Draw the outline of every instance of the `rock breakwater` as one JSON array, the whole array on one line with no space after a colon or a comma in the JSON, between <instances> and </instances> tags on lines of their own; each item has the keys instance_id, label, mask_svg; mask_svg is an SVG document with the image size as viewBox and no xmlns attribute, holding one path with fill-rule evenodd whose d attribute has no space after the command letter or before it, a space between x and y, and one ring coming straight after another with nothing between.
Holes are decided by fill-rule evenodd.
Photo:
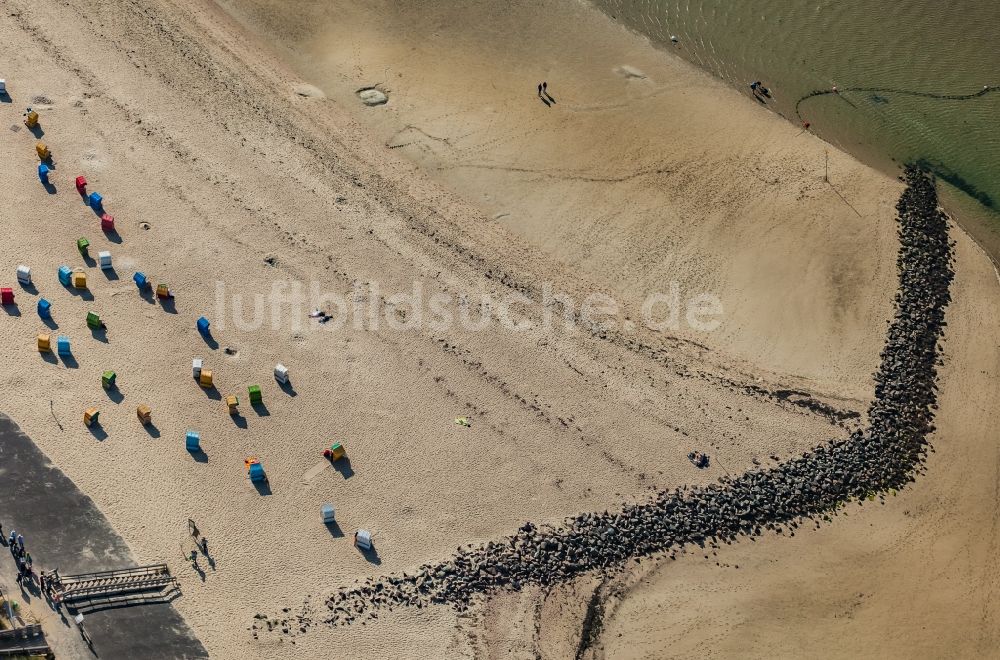
<instances>
[{"instance_id":1,"label":"rock breakwater","mask_svg":"<svg viewBox=\"0 0 1000 660\"><path fill-rule=\"evenodd\" d=\"M460 550L447 561L421 566L411 573L381 577L335 593L327 599L321 615L306 608L298 615L288 613L273 619L260 616L253 628L300 633L317 624L342 625L377 616L381 608L446 604L464 611L478 595L573 579L583 573L613 570L636 558L675 552L686 545L712 546L769 531L793 530L805 523L817 524L848 500L873 498L913 481L929 448L927 437L933 430L938 355L952 279L952 246L948 234L948 219L938 205L934 180L913 165L904 171L906 187L897 204L899 288L895 297L895 316L890 324L875 379L874 398L868 410L868 426L844 440L835 440L770 469L755 470L702 487L684 487L662 492L649 502L624 506L619 510L575 515L556 527L539 527L529 522L508 538Z\"/></svg>"}]
</instances>

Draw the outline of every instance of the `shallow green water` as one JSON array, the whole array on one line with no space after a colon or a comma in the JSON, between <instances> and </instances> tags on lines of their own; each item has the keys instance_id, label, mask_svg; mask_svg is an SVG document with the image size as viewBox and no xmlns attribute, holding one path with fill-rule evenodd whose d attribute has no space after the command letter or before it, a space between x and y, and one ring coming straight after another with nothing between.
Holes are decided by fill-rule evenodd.
<instances>
[{"instance_id":1,"label":"shallow green water","mask_svg":"<svg viewBox=\"0 0 1000 660\"><path fill-rule=\"evenodd\" d=\"M592 0L615 19L708 70L749 94L749 81L761 80L775 95L768 105L794 122L809 121L814 131L829 141L875 165L885 167L896 161L924 160L930 168L992 210L996 222L1000 223L1000 89L968 100L945 100L905 94L901 91L949 95L973 94L988 86L1000 86L1000 3L995 0L900 0L890 3L854 0ZM841 93L815 96L798 103L799 99L816 90L829 90L836 84ZM850 88L885 88L896 91L854 91Z\"/></svg>"}]
</instances>

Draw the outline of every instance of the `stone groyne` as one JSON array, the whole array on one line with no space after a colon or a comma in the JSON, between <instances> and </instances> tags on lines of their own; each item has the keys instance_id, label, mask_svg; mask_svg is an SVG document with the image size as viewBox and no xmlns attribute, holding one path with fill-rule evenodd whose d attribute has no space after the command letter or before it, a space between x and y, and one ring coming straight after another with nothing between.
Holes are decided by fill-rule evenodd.
<instances>
[{"instance_id":1,"label":"stone groyne","mask_svg":"<svg viewBox=\"0 0 1000 660\"><path fill-rule=\"evenodd\" d=\"M770 530L793 529L810 520L816 525L848 500L870 498L901 487L914 479L929 448L927 437L933 430L938 355L953 272L947 217L939 207L933 179L913 165L904 171L906 187L897 204L899 288L895 297L895 316L890 324L875 381L875 394L868 411L868 429L855 431L847 440L834 440L775 467L753 471L703 487L684 487L660 493L651 501L601 513L582 513L564 521L561 526L540 528L529 522L508 538L461 550L448 560L419 567L411 573L381 577L335 593L327 599L322 615L307 610L270 619L260 616L252 628L297 633L319 624L336 626L374 617L381 608L446 604L463 611L478 595L570 580L584 573L613 570L636 558L675 551L687 545L714 545Z\"/></svg>"}]
</instances>

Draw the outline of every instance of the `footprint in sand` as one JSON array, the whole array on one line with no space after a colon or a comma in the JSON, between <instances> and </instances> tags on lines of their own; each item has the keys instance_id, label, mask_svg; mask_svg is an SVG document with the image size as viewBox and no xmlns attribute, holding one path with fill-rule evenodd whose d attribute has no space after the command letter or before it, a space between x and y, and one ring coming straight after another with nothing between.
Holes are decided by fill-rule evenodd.
<instances>
[{"instance_id":1,"label":"footprint in sand","mask_svg":"<svg viewBox=\"0 0 1000 660\"><path fill-rule=\"evenodd\" d=\"M645 79L648 77L640 70L628 65L622 65L614 69L615 73L627 79Z\"/></svg>"}]
</instances>

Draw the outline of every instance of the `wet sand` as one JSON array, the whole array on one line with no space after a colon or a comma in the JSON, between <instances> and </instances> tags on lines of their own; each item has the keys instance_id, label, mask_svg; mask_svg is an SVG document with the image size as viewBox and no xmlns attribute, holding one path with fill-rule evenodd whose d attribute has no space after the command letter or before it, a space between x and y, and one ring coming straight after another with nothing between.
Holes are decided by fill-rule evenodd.
<instances>
[{"instance_id":1,"label":"wet sand","mask_svg":"<svg viewBox=\"0 0 1000 660\"><path fill-rule=\"evenodd\" d=\"M712 481L849 434L851 425L789 400L790 389L842 411L866 411L895 287L893 208L902 186L831 149L832 190L816 169L828 147L683 63L673 61L584 6L545 2L517 44L501 43L490 29L459 37L445 5L434 5L441 35L422 51L402 39L410 15L341 13L342 27L359 35L332 44L358 53L334 85L298 74L225 14L199 2L46 6L14 0L0 22L11 104L0 105L4 124L18 126L22 105L36 104L57 165L56 195L37 185L33 139L22 130L0 136L11 163L0 170L11 239L1 247L4 263L33 266L38 292L18 290L18 310L0 318L9 412L61 470L92 498L141 563L167 561L185 592L174 604L212 655L264 657L374 656L533 656L537 647L578 649L580 621L560 618L588 600L530 591L495 599L462 616L445 606L395 610L368 624L281 638L253 635L254 615L323 611L326 596L369 577L397 573L450 556L458 546L503 538L529 520L541 523L644 499L652 489ZM625 337L576 323L553 332L449 329L344 329L334 334L287 307L276 327L242 328L217 313L217 281L229 292L250 295L300 280L349 296L356 282L378 282L384 292L408 291L419 280L429 292L539 296L546 282L579 301L594 290L614 295L633 319L645 294L675 279L686 290L715 292L723 299L724 325L716 332L637 330ZM969 360L991 338L959 322L948 327L946 361L983 400L953 396L939 420L983 466L990 450L978 421L991 404L993 375ZM92 301L56 285L57 265L84 266L72 242L81 234L114 254L118 280L87 265ZM34 304L40 294L52 299L59 330L74 337L74 362L46 361L36 353ZM103 193L119 224L121 243L103 238L71 186L78 171ZM992 295L985 261L958 235L959 289L967 302ZM190 516L211 540L219 565L202 580L180 556ZM168 307L139 297L129 279L134 268L169 283L178 296ZM481 96L437 94L447 82L432 64L467 65ZM363 107L355 91L380 81L388 62L409 68L388 88L388 104ZM229 418L220 397L262 384L266 408ZM269 496L247 483L242 462L249 453L261 456L270 477ZM351 469L313 471L333 439L346 445ZM199 354L215 371L217 390L204 392L191 380L190 359ZM769 564L787 538L733 546ZM182 447L185 428L200 429L207 461L197 462ZM376 531L375 555L352 549L349 535L360 526ZM105 341L86 330L83 318L92 307L109 323ZM87 406L102 406L103 431L91 434L79 419ZM291 368L295 396L275 384L270 372L277 361ZM558 105L546 108L535 95L536 78L548 79ZM711 468L698 472L685 457L695 447L712 453ZM139 402L152 405L155 429L147 433L134 418ZM217 349L196 334L194 319L211 317ZM100 372L118 370L119 396L100 390ZM319 505L337 506L339 530L320 525ZM554 25L576 23L593 39L582 45ZM553 48L525 84L522 72L547 43ZM660 648L656 635L630 632L635 648ZM852 563L854 580L894 566ZM766 604L778 588L767 582L750 593ZM965 543L970 528L957 521L948 540ZM938 494L933 470L914 485ZM943 501L926 509L933 520L952 509ZM908 517L900 514L888 526L905 536ZM664 576L684 580L668 561L658 560ZM739 648L736 635L709 648ZM622 76L624 63L647 77ZM697 600L686 611L709 615ZM837 598L845 581L826 585ZM360 113L386 112L369 123Z\"/></svg>"}]
</instances>

